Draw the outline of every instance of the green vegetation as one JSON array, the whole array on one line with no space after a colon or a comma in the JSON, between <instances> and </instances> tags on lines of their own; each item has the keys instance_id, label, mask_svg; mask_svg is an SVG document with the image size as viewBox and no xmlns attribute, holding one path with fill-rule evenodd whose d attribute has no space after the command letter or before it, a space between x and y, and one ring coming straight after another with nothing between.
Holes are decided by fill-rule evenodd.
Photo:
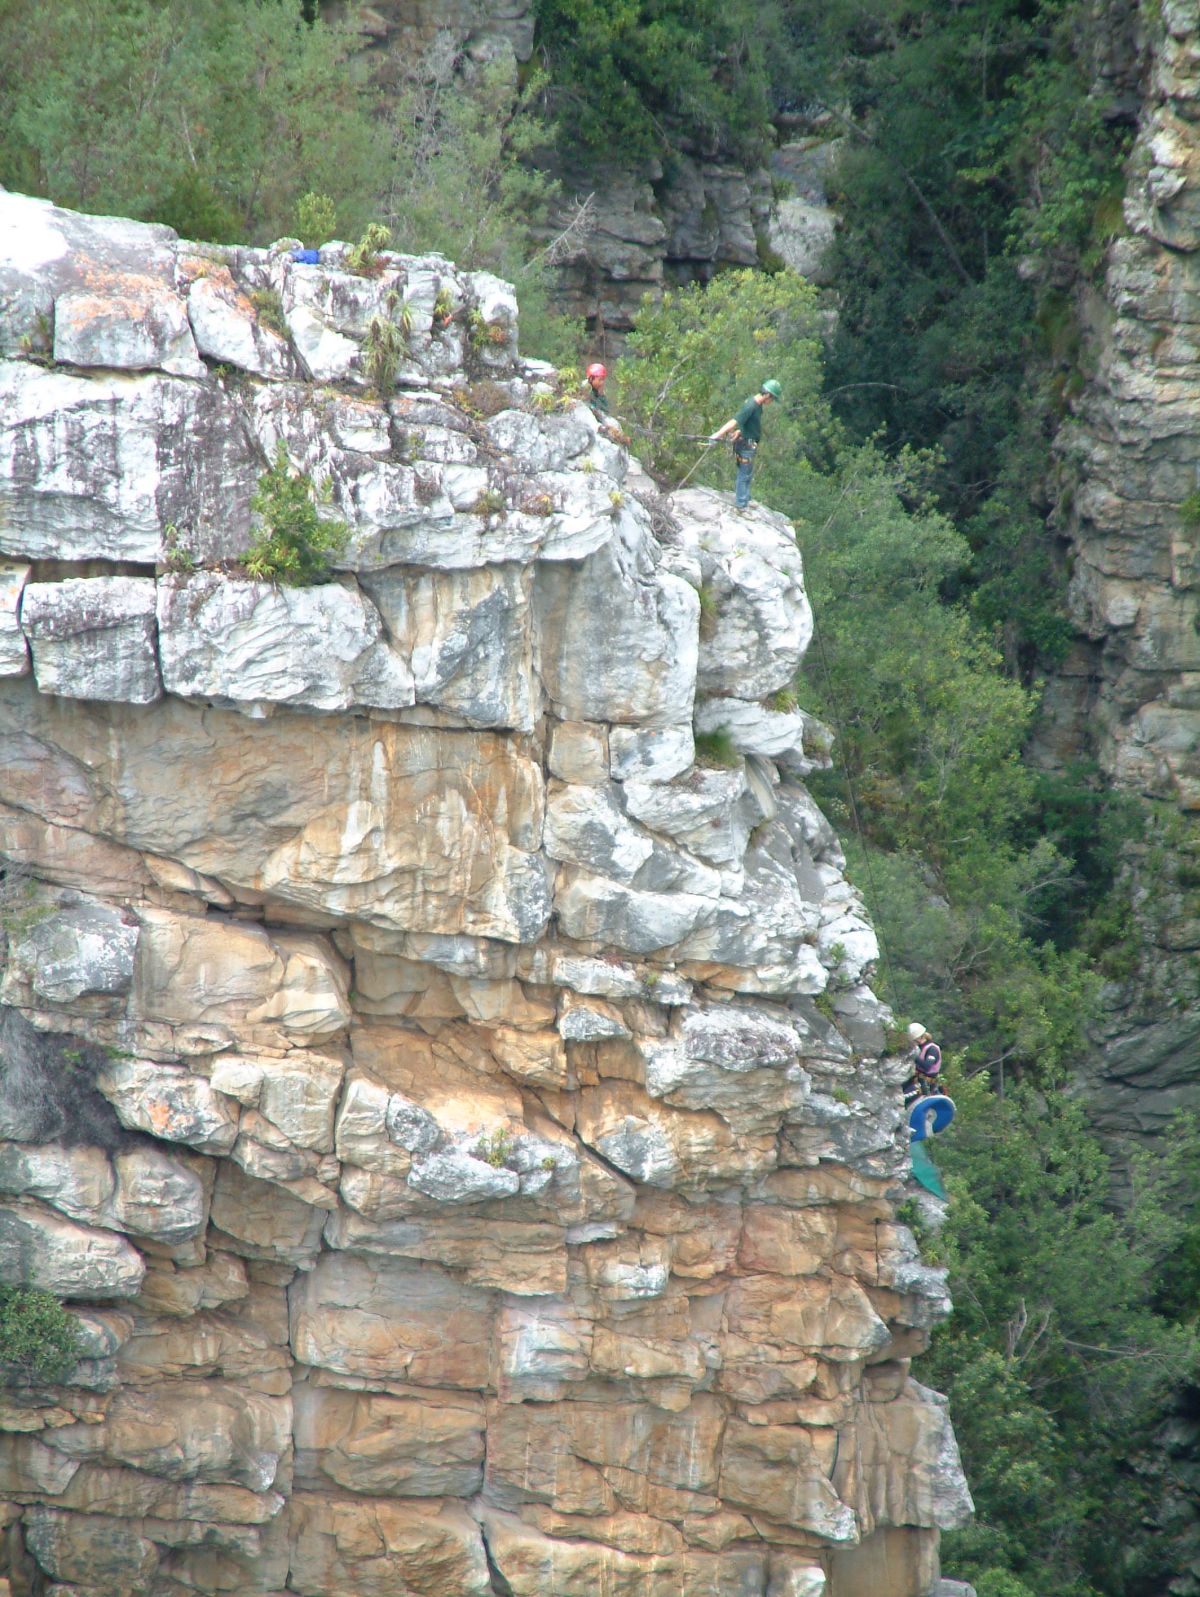
<instances>
[{"instance_id":1,"label":"green vegetation","mask_svg":"<svg viewBox=\"0 0 1200 1597\"><path fill-rule=\"evenodd\" d=\"M507 507L506 500L502 492L494 488L490 488L480 492L471 508L473 514L484 516L489 516L503 514Z\"/></svg>"},{"instance_id":2,"label":"green vegetation","mask_svg":"<svg viewBox=\"0 0 1200 1597\"><path fill-rule=\"evenodd\" d=\"M346 256L346 266L352 272L366 276L377 275L382 268L381 253L392 246L391 230L380 222L370 222L364 230L357 244L351 247Z\"/></svg>"},{"instance_id":3,"label":"green vegetation","mask_svg":"<svg viewBox=\"0 0 1200 1597\"><path fill-rule=\"evenodd\" d=\"M495 1127L492 1132L482 1134L474 1150L474 1156L494 1168L501 1168L507 1165L515 1150L515 1145L507 1127Z\"/></svg>"},{"instance_id":4,"label":"green vegetation","mask_svg":"<svg viewBox=\"0 0 1200 1597\"><path fill-rule=\"evenodd\" d=\"M367 325L363 349L364 372L376 393L385 399L394 389L400 364L407 350L412 328L412 308L393 290L386 298L385 312L371 317Z\"/></svg>"},{"instance_id":5,"label":"green vegetation","mask_svg":"<svg viewBox=\"0 0 1200 1597\"><path fill-rule=\"evenodd\" d=\"M337 223L337 211L334 202L328 195L311 191L302 196L297 205L297 231L302 241L311 247L318 247L330 241L334 236Z\"/></svg>"},{"instance_id":6,"label":"green vegetation","mask_svg":"<svg viewBox=\"0 0 1200 1597\"><path fill-rule=\"evenodd\" d=\"M732 768L739 763L740 757L734 745L731 734L726 729L717 729L707 732L697 732L694 737L695 757L696 765L707 768Z\"/></svg>"},{"instance_id":7,"label":"green vegetation","mask_svg":"<svg viewBox=\"0 0 1200 1597\"><path fill-rule=\"evenodd\" d=\"M280 440L272 466L261 476L250 504L262 523L259 532L241 562L250 577L299 586L319 581L329 574L330 559L346 546L349 531L342 522L319 517L316 506L317 493L310 475L291 471L285 445Z\"/></svg>"},{"instance_id":8,"label":"green vegetation","mask_svg":"<svg viewBox=\"0 0 1200 1597\"><path fill-rule=\"evenodd\" d=\"M51 1293L36 1288L0 1285L0 1381L8 1385L30 1381L52 1383L60 1382L69 1375L80 1357L78 1324Z\"/></svg>"},{"instance_id":9,"label":"green vegetation","mask_svg":"<svg viewBox=\"0 0 1200 1597\"><path fill-rule=\"evenodd\" d=\"M783 39L783 6L751 4L751 0L572 0L535 0L537 43L550 72L545 99L563 129L564 145L630 164L652 156L671 156L681 144L706 152L758 156L767 145L770 89L767 61L772 47Z\"/></svg>"},{"instance_id":10,"label":"green vegetation","mask_svg":"<svg viewBox=\"0 0 1200 1597\"><path fill-rule=\"evenodd\" d=\"M0 182L80 209L166 222L188 237L225 242L266 242L289 232L302 196L315 191L335 196L349 226L362 226L387 176L387 147L372 118L373 99L353 60L357 41L350 28L318 21L306 26L293 0L54 0L6 0L0 7L0 59L21 67L0 77Z\"/></svg>"},{"instance_id":11,"label":"green vegetation","mask_svg":"<svg viewBox=\"0 0 1200 1597\"><path fill-rule=\"evenodd\" d=\"M289 335L282 301L277 291L269 286L251 292L250 299L259 320L278 335L285 338Z\"/></svg>"},{"instance_id":12,"label":"green vegetation","mask_svg":"<svg viewBox=\"0 0 1200 1597\"><path fill-rule=\"evenodd\" d=\"M1130 133L1127 110L1104 100L1078 39L1091 18L1082 0L974 0L935 9L907 0L835 0L793 8L791 36L800 74L843 138L835 175L840 223L832 264L843 293L827 378L836 409L856 437L878 436L890 449L931 450L929 487L969 544L970 559L952 581L994 636L1008 667L1031 681L1039 662L1061 653L1069 639L1053 540L1045 536L1044 513L1052 491L1049 440L1080 382L1080 332L1064 284L1097 268L1103 246L1122 226L1119 196Z\"/></svg>"},{"instance_id":13,"label":"green vegetation","mask_svg":"<svg viewBox=\"0 0 1200 1597\"><path fill-rule=\"evenodd\" d=\"M1180 1124L1152 1155L1135 1156L1129 1208L1113 1212L1109 1161L1087 1126L1084 1110L1067 1096L1017 1088L999 1102L978 1077L954 1083L959 1112L952 1135L939 1139L937 1155L952 1198L939 1242L956 1307L922 1366L925 1378L949 1391L955 1426L979 1512L975 1524L943 1541L943 1566L998 1597L1052 1592L1058 1597L1166 1590L1175 1550L1148 1532L1158 1483L1135 1463L1171 1410L1174 1392L1195 1370L1200 1349L1195 1310L1198 1299L1196 1185L1200 1140L1193 1125Z\"/></svg>"}]
</instances>

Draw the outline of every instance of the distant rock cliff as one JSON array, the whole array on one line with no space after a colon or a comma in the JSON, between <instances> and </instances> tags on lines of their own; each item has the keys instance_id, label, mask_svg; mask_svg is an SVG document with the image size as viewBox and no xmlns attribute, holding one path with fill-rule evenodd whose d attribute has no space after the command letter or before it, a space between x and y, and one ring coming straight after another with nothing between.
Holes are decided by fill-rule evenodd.
<instances>
[{"instance_id":1,"label":"distant rock cliff","mask_svg":"<svg viewBox=\"0 0 1200 1597\"><path fill-rule=\"evenodd\" d=\"M1160 1133L1178 1108L1200 1106L1200 828L1200 583L1200 261L1200 24L1193 3L1165 0L1155 15L1119 0L1096 7L1104 76L1141 106L1124 205L1126 233L1111 245L1103 288L1082 293L1083 318L1094 368L1058 441L1064 477L1062 529L1070 541L1070 609L1078 631L1077 646L1048 686L1046 723L1034 756L1058 764L1092 754L1113 785L1163 802L1158 834L1127 849L1141 955L1108 989L1107 1014L1083 1077L1101 1130L1142 1135Z\"/></svg>"},{"instance_id":2,"label":"distant rock cliff","mask_svg":"<svg viewBox=\"0 0 1200 1597\"><path fill-rule=\"evenodd\" d=\"M769 248L803 271L814 264L833 231L829 215L800 182L785 223L773 222L772 179L765 166L748 169L738 161L677 148L668 162L642 161L630 165L615 146L601 158L570 161L553 169L562 191L562 205L546 226L553 237L574 218L577 203L587 200L587 227L574 231L569 246L556 254L555 301L561 312L587 320L597 349L614 354L633 325L642 300L674 284L711 278L720 268L758 266ZM469 93L470 73L495 62L509 62L515 87L518 66L529 62L534 52L534 7L528 0L383 0L351 12L336 0L325 8L330 16L345 16L361 33L365 62L386 97L416 63L459 62L460 92ZM791 172L786 163L779 165L778 180L790 186Z\"/></svg>"},{"instance_id":3,"label":"distant rock cliff","mask_svg":"<svg viewBox=\"0 0 1200 1597\"><path fill-rule=\"evenodd\" d=\"M0 1271L70 1300L86 1354L65 1387L9 1386L0 1403L0 1477L12 1589L68 1597L182 1597L186 1593L447 1597L923 1597L937 1581L937 1534L970 1511L945 1406L908 1372L947 1305L943 1272L925 1267L892 1206L907 1165L897 1080L867 976L877 951L834 835L801 784L825 743L806 717L767 704L793 677L812 632L800 558L788 523L705 490L663 499L543 367L517 355L517 308L505 284L434 258L385 257L378 276L353 275L338 245L307 266L279 252L188 246L169 232L0 196L0 847L6 958L0 994ZM303 589L247 577L255 488L280 443L350 528L334 576ZM372 316L405 330L396 383L378 400L363 375ZM738 754L730 767L697 765L693 728L727 731Z\"/></svg>"}]
</instances>

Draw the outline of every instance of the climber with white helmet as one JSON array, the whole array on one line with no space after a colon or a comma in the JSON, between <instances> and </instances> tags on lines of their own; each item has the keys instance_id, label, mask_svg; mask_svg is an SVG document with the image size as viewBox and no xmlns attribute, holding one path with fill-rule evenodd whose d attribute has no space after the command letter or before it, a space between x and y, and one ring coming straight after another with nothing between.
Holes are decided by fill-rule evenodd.
<instances>
[{"instance_id":1,"label":"climber with white helmet","mask_svg":"<svg viewBox=\"0 0 1200 1597\"><path fill-rule=\"evenodd\" d=\"M909 1037L913 1044L911 1057L914 1073L904 1085L904 1100L907 1106L918 1097L942 1092L942 1085L940 1077L942 1058L941 1051L924 1025L914 1021L907 1028Z\"/></svg>"},{"instance_id":2,"label":"climber with white helmet","mask_svg":"<svg viewBox=\"0 0 1200 1597\"><path fill-rule=\"evenodd\" d=\"M747 399L731 419L709 437L708 442L713 443L732 435L735 464L735 507L740 511L746 510L750 501L750 487L755 454L761 438L762 413L766 404L783 399L779 382L768 378L754 395Z\"/></svg>"}]
</instances>

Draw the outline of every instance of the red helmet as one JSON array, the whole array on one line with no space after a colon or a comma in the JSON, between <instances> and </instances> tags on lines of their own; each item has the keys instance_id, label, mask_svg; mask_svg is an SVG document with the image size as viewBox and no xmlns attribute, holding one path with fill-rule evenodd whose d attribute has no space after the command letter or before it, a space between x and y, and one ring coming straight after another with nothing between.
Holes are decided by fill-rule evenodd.
<instances>
[{"instance_id":1,"label":"red helmet","mask_svg":"<svg viewBox=\"0 0 1200 1597\"><path fill-rule=\"evenodd\" d=\"M586 371L586 376L589 380L598 379L605 379L608 374L604 365L599 363L594 363L589 365Z\"/></svg>"}]
</instances>

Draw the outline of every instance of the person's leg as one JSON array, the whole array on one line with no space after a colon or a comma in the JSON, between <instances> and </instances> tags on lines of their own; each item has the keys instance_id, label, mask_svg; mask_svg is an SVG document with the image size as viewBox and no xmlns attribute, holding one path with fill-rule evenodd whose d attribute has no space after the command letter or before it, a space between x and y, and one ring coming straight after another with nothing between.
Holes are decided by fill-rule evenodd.
<instances>
[{"instance_id":1,"label":"person's leg","mask_svg":"<svg viewBox=\"0 0 1200 1597\"><path fill-rule=\"evenodd\" d=\"M738 457L735 482L735 502L737 509L746 508L750 498L750 487L753 469L753 458L749 457L744 459Z\"/></svg>"}]
</instances>

